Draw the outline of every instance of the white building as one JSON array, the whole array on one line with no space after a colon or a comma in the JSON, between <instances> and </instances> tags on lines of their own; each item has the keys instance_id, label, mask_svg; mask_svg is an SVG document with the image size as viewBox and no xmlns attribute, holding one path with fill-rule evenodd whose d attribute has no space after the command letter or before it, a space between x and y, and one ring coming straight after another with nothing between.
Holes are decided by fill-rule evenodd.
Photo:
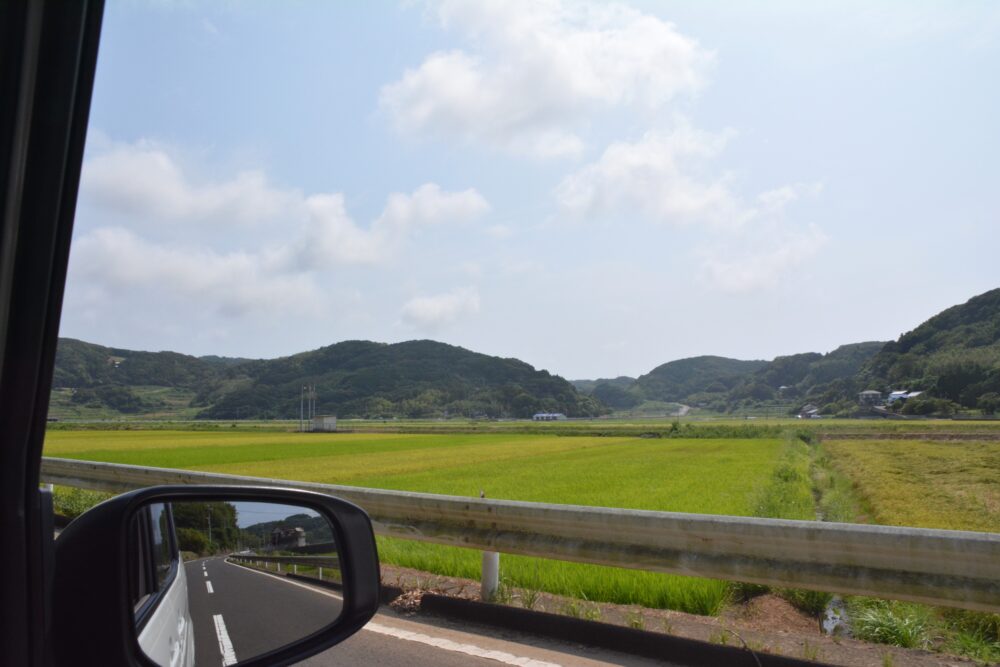
<instances>
[{"instance_id":1,"label":"white building","mask_svg":"<svg viewBox=\"0 0 1000 667\"><path fill-rule=\"evenodd\" d=\"M321 415L313 417L311 430L314 432L333 432L337 431L337 417L334 415Z\"/></svg>"},{"instance_id":2,"label":"white building","mask_svg":"<svg viewBox=\"0 0 1000 667\"><path fill-rule=\"evenodd\" d=\"M904 390L897 390L890 393L886 402L890 405L901 400L905 401L905 400L916 397L922 394L922 391L914 391L912 392Z\"/></svg>"},{"instance_id":3,"label":"white building","mask_svg":"<svg viewBox=\"0 0 1000 667\"><path fill-rule=\"evenodd\" d=\"M859 393L859 404L863 406L873 406L881 404L882 398L882 393L875 390L866 390Z\"/></svg>"},{"instance_id":4,"label":"white building","mask_svg":"<svg viewBox=\"0 0 1000 667\"><path fill-rule=\"evenodd\" d=\"M537 413L531 418L535 421L558 421L567 419L566 415L562 413Z\"/></svg>"}]
</instances>

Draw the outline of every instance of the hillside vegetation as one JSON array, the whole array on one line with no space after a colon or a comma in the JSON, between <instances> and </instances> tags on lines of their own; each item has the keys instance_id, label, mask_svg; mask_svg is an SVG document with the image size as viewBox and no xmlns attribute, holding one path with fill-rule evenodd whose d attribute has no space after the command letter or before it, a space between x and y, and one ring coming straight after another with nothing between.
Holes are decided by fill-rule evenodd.
<instances>
[{"instance_id":1,"label":"hillside vegetation","mask_svg":"<svg viewBox=\"0 0 1000 667\"><path fill-rule=\"evenodd\" d=\"M602 412L598 401L578 393L568 381L515 359L503 359L428 340L389 344L360 341L348 341L288 357L269 360L247 360L212 357L199 358L170 352L138 352L101 346L70 339L61 339L57 354L54 389L71 390L72 402L81 406L102 407L124 414L151 413L164 407L140 387L157 386L184 388L194 393L190 403L200 418L295 418L299 413L301 389L305 383L317 387L317 414L337 414L344 417L430 417L446 415L525 417L539 411L563 412L571 416L591 416Z\"/></svg>"},{"instance_id":2,"label":"hillside vegetation","mask_svg":"<svg viewBox=\"0 0 1000 667\"><path fill-rule=\"evenodd\" d=\"M986 411L995 411L1000 405L1000 289L994 289L944 311L884 347L859 374L859 380L868 388L883 390L901 388L926 391L932 397L970 408L980 407Z\"/></svg>"},{"instance_id":3,"label":"hillside vegetation","mask_svg":"<svg viewBox=\"0 0 1000 667\"><path fill-rule=\"evenodd\" d=\"M646 401L672 401L722 412L734 412L748 407L776 403L786 407L797 407L809 402L825 405L855 396L860 387L859 370L884 346L883 342L865 342L841 346L829 353L804 353L778 357L771 361L748 361L712 356L703 356L667 362L629 384L619 378L614 381L598 381L588 385L585 381L574 381L576 385L606 405L618 409L630 409Z\"/></svg>"},{"instance_id":4,"label":"hillside vegetation","mask_svg":"<svg viewBox=\"0 0 1000 667\"><path fill-rule=\"evenodd\" d=\"M494 357L426 339L390 344L365 341L348 341L278 359L254 360L213 356L197 357L171 352L141 352L101 346L72 339L60 339L54 378L53 404L57 414L86 417L133 415L214 418L297 418L303 385L316 385L318 413L362 418L527 417L539 411L560 412L572 417L596 416L614 410L642 415L674 412L682 404L719 412L738 413L759 408L790 414L810 403L826 415L847 416L859 413L858 394L863 389L920 391L924 394L893 406L903 413L948 415L963 407L991 414L1000 411L1000 288L946 310L890 343L874 341L843 345L826 354L812 352L781 356L770 361L701 356L667 362L636 378L626 377L570 382L518 360Z\"/></svg>"}]
</instances>

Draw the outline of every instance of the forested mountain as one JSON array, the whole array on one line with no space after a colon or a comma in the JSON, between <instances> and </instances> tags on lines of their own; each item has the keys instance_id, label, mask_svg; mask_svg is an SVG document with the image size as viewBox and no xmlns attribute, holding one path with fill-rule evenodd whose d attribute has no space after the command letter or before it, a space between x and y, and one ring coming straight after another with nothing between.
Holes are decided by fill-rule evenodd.
<instances>
[{"instance_id":1,"label":"forested mountain","mask_svg":"<svg viewBox=\"0 0 1000 667\"><path fill-rule=\"evenodd\" d=\"M750 404L774 400L795 405L810 403L823 406L839 401L847 401L851 404L838 409L848 409L854 405L857 393L861 388L857 375L861 368L881 350L886 343L876 341L841 345L827 354L805 353L778 357L748 377L726 395L725 400L727 409L735 409Z\"/></svg>"},{"instance_id":2,"label":"forested mountain","mask_svg":"<svg viewBox=\"0 0 1000 667\"><path fill-rule=\"evenodd\" d=\"M755 371L765 366L768 362L760 360L747 361L715 356L698 356L669 362L661 365L637 379L630 391L643 399L670 402L685 402L693 394L701 392L725 392L736 386L745 378Z\"/></svg>"},{"instance_id":3,"label":"forested mountain","mask_svg":"<svg viewBox=\"0 0 1000 667\"><path fill-rule=\"evenodd\" d=\"M635 378L627 376L619 376L615 378L601 378L594 380L584 379L574 380L570 380L571 384L579 391L586 393L591 393L598 385L605 384L618 387L622 389L627 389L635 383Z\"/></svg>"},{"instance_id":4,"label":"forested mountain","mask_svg":"<svg viewBox=\"0 0 1000 667\"><path fill-rule=\"evenodd\" d=\"M288 357L269 360L240 360L217 357L198 358L170 352L140 352L104 347L70 339L60 339L54 387L72 389L75 403L99 405L125 413L149 412L158 408L137 387L163 386L187 389L194 394L191 405L200 409L197 417L212 418L296 417L299 413L301 389L307 384L316 386L316 413L376 417L425 417L445 415L529 416L538 411L562 412L571 416L599 415L601 407L596 400L580 394L565 380L515 359L503 359L428 340L389 344L360 341L348 341Z\"/></svg>"},{"instance_id":5,"label":"forested mountain","mask_svg":"<svg viewBox=\"0 0 1000 667\"><path fill-rule=\"evenodd\" d=\"M895 341L887 343L859 373L859 380L865 387L882 391L897 389L921 390L938 399L955 402L967 408L986 407L979 402L996 402L1000 393L1000 289L995 289L970 299L966 303L946 309Z\"/></svg>"},{"instance_id":6,"label":"forested mountain","mask_svg":"<svg viewBox=\"0 0 1000 667\"><path fill-rule=\"evenodd\" d=\"M672 401L723 412L769 403L777 403L785 406L810 402L826 404L854 397L859 387L858 371L884 346L883 342L865 342L841 346L828 354L806 353L778 357L771 361L748 361L708 356L689 358L663 364L630 384L599 381L591 385L590 394L611 408L630 409L645 400Z\"/></svg>"},{"instance_id":7,"label":"forested mountain","mask_svg":"<svg viewBox=\"0 0 1000 667\"><path fill-rule=\"evenodd\" d=\"M218 375L221 367L226 365L221 358L199 358L172 352L144 352L105 347L70 338L59 338L53 382L55 387L87 388L110 384L131 385L158 385L191 388L199 387L205 381Z\"/></svg>"},{"instance_id":8,"label":"forested mountain","mask_svg":"<svg viewBox=\"0 0 1000 667\"><path fill-rule=\"evenodd\" d=\"M220 418L298 417L302 385L316 386L318 413L348 417L529 416L537 411L562 412L570 416L594 416L612 410L627 410L648 402L679 403L725 412L763 405L794 409L808 403L819 407L823 414L852 414L858 410L857 395L862 389L923 391L923 396L907 401L907 411L946 413L959 407L1000 410L1000 288L946 310L890 343L868 342L844 345L827 354L806 353L781 356L769 361L703 356L668 362L639 377L567 381L515 359L504 359L429 340L389 344L350 340L292 356L264 361L212 356L196 357L170 352L140 352L100 346L73 339L59 339L53 387L65 405L130 414L155 413L180 403L190 417Z\"/></svg>"}]
</instances>

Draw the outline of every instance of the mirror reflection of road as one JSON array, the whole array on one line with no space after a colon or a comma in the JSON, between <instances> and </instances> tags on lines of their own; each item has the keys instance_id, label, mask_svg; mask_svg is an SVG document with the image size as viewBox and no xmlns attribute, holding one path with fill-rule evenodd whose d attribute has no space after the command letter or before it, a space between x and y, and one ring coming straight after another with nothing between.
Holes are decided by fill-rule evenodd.
<instances>
[{"instance_id":1,"label":"mirror reflection of road","mask_svg":"<svg viewBox=\"0 0 1000 667\"><path fill-rule=\"evenodd\" d=\"M185 563L189 587L189 608L194 628L196 667L230 665L294 641L325 625L338 616L342 605L334 590L314 587L276 575L255 572L216 557ZM333 665L360 665L379 667L494 667L499 664L539 667L600 667L607 665L650 667L674 664L568 643L489 628L429 619L406 619L394 614L379 613L364 629L341 644L300 663L305 667L329 667ZM225 638L218 633L224 627Z\"/></svg>"},{"instance_id":2,"label":"mirror reflection of road","mask_svg":"<svg viewBox=\"0 0 1000 667\"><path fill-rule=\"evenodd\" d=\"M194 629L196 666L226 665L245 660L296 641L327 625L340 615L341 601L330 595L318 595L304 588L265 573L261 573L227 562L222 557L195 560L184 564L188 581L188 603Z\"/></svg>"}]
</instances>

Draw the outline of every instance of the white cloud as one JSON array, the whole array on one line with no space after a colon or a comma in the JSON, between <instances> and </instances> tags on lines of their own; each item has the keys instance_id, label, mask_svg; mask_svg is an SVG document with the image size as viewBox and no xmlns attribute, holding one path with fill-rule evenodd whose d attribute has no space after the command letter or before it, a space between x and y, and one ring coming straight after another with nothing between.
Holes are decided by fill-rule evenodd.
<instances>
[{"instance_id":1,"label":"white cloud","mask_svg":"<svg viewBox=\"0 0 1000 667\"><path fill-rule=\"evenodd\" d=\"M609 146L598 160L565 177L556 189L556 199L562 211L573 216L591 218L612 215L616 217L638 214L656 222L678 225L696 223L705 223L732 228L745 222L750 212L742 206L723 178L712 179L698 176L701 164L720 153L733 133L729 131L717 134L698 131L684 125L672 132L647 132L637 143L617 142Z\"/></svg>"},{"instance_id":2,"label":"white cloud","mask_svg":"<svg viewBox=\"0 0 1000 667\"><path fill-rule=\"evenodd\" d=\"M763 213L777 214L782 212L785 207L804 196L818 196L822 191L822 184L818 183L804 184L787 185L761 193L756 197L759 210Z\"/></svg>"},{"instance_id":3,"label":"white cloud","mask_svg":"<svg viewBox=\"0 0 1000 667\"><path fill-rule=\"evenodd\" d=\"M773 229L760 242L746 239L740 244L732 243L730 249L704 255L702 265L705 277L712 286L726 292L743 293L776 286L787 272L802 265L814 257L830 239L818 227L810 226L805 232L790 232Z\"/></svg>"},{"instance_id":4,"label":"white cloud","mask_svg":"<svg viewBox=\"0 0 1000 667\"><path fill-rule=\"evenodd\" d=\"M194 223L209 221L219 224L245 225L275 218L300 203L302 196L298 191L277 189L269 184L263 172L255 170L241 172L229 180L212 183L192 183L167 148L146 139L133 144L114 144L107 150L87 160L82 176L81 189L84 197L105 208L128 217L132 222L183 221Z\"/></svg>"},{"instance_id":5,"label":"white cloud","mask_svg":"<svg viewBox=\"0 0 1000 667\"><path fill-rule=\"evenodd\" d=\"M557 203L564 216L585 219L621 219L638 216L655 223L677 226L702 225L719 232L732 232L748 225L779 217L788 205L805 196L816 196L823 190L821 184L799 184L785 185L759 194L748 202L733 189L729 175L714 176L710 173L709 162L719 156L735 133L730 130L719 133L700 132L683 121L671 132L649 131L636 142L617 142L610 145L596 161L565 177L555 189Z\"/></svg>"},{"instance_id":6,"label":"white cloud","mask_svg":"<svg viewBox=\"0 0 1000 667\"><path fill-rule=\"evenodd\" d=\"M500 240L510 238L514 233L510 226L501 224L497 224L488 227L484 230L487 235L495 239Z\"/></svg>"},{"instance_id":7,"label":"white cloud","mask_svg":"<svg viewBox=\"0 0 1000 667\"><path fill-rule=\"evenodd\" d=\"M813 225L803 232L783 222L786 208L803 197L819 195L821 184L798 184L786 185L763 192L750 199L743 198L733 189L727 176L708 175L707 162L721 153L733 132L713 134L695 130L682 122L673 132L648 132L635 143L617 142L608 147L599 159L564 178L554 192L563 215L575 218L622 221L638 216L652 223L674 226L697 225L705 228L714 250L700 252L703 276L712 287L731 292L743 292L776 286L784 274L816 254L827 241L825 234Z\"/></svg>"},{"instance_id":8,"label":"white cloud","mask_svg":"<svg viewBox=\"0 0 1000 667\"><path fill-rule=\"evenodd\" d=\"M168 149L145 139L133 144L112 144L110 148L87 160L83 173L82 188L84 198L104 209L125 216L130 224L153 222L209 223L216 226L265 222L287 225L309 221L311 239L329 247L333 256L342 261L370 261L380 245L393 244L416 226L469 222L489 212L490 205L474 188L449 193L433 183L424 183L411 194L391 193L381 214L366 231L349 217L342 193L326 193L306 196L299 190L277 188L269 184L264 173L258 170L241 172L231 179L212 183L193 183Z\"/></svg>"},{"instance_id":9,"label":"white cloud","mask_svg":"<svg viewBox=\"0 0 1000 667\"><path fill-rule=\"evenodd\" d=\"M699 91L713 56L668 22L619 4L549 0L442 0L429 6L443 28L456 31L469 43L471 52L462 50L438 51L428 56L416 69L407 69L400 79L381 88L379 104L400 132L477 143L505 151L542 158L579 155L585 144L579 133L591 113L627 107L641 113L658 109L678 96Z\"/></svg>"},{"instance_id":10,"label":"white cloud","mask_svg":"<svg viewBox=\"0 0 1000 667\"><path fill-rule=\"evenodd\" d=\"M437 184L428 183L421 186L410 195L395 193L391 194L380 217L375 222L375 227L389 229L407 229L414 226L469 222L490 211L489 203L474 189L451 193L443 192Z\"/></svg>"},{"instance_id":11,"label":"white cloud","mask_svg":"<svg viewBox=\"0 0 1000 667\"><path fill-rule=\"evenodd\" d=\"M152 301L164 297L176 299L202 309L213 309L225 316L241 316L255 311L260 313L307 312L322 300L320 290L307 276L300 274L274 274L263 269L259 257L245 252L220 253L200 247L163 245L148 242L122 228L99 228L74 241L72 260L73 279L88 284L98 284L115 293L138 289L148 293Z\"/></svg>"},{"instance_id":12,"label":"white cloud","mask_svg":"<svg viewBox=\"0 0 1000 667\"><path fill-rule=\"evenodd\" d=\"M479 312L480 302L478 291L473 287L455 289L449 292L432 296L426 296L416 297L408 301L402 308L402 317L403 321L417 328L428 330L433 330L455 322L465 316Z\"/></svg>"},{"instance_id":13,"label":"white cloud","mask_svg":"<svg viewBox=\"0 0 1000 667\"><path fill-rule=\"evenodd\" d=\"M271 187L262 172L244 172L229 180L203 184L188 176L166 148L144 141L133 145L106 143L107 149L87 161L84 167L82 202L96 211L103 224L95 229L81 224L73 248L74 280L83 280L87 286L106 286L113 289L142 286L162 295L197 299L199 303L228 315L240 315L255 310L300 308L319 301L316 275L344 266L377 264L393 257L406 243L414 229L424 226L467 223L489 212L490 205L474 188L452 193L433 183L423 184L410 194L390 193L381 214L366 226L358 224L349 214L343 193L303 194L298 190ZM197 224L197 232L174 235L202 240L185 246L158 243L135 233L146 221ZM238 234L210 234L213 229L226 229L228 224L267 222ZM124 223L118 226L104 222L107 213ZM147 225L151 231L163 229L163 225Z\"/></svg>"}]
</instances>

